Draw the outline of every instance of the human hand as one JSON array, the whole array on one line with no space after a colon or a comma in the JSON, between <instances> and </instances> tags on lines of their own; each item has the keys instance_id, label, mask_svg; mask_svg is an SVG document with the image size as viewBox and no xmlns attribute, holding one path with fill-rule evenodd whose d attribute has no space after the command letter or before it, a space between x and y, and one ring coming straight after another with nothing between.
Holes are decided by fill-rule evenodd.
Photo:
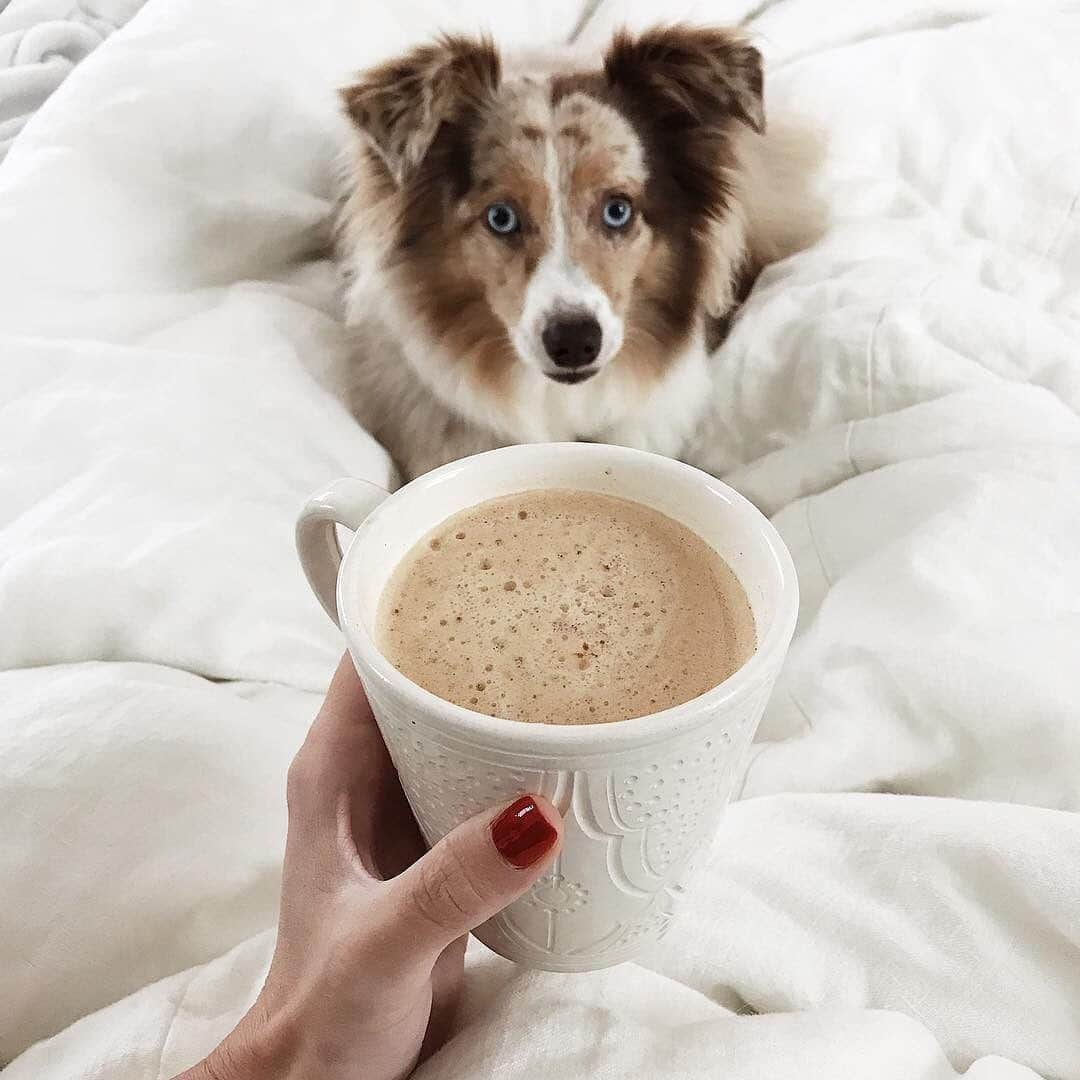
<instances>
[{"instance_id":1,"label":"human hand","mask_svg":"<svg viewBox=\"0 0 1080 1080\"><path fill-rule=\"evenodd\" d=\"M237 1028L203 1061L175 1080L357 1080L397 1080L446 1040L460 986L467 933L521 895L540 877L561 841L561 820L552 805L540 796L529 796L469 819L427 853L349 656L343 657L322 707L289 771L287 790L289 816L277 946L263 990Z\"/></svg>"}]
</instances>

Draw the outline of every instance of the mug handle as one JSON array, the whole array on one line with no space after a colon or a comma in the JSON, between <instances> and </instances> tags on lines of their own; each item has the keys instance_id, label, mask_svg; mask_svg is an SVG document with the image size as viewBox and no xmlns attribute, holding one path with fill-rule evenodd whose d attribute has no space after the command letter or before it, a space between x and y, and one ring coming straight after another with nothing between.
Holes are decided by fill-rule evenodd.
<instances>
[{"instance_id":1,"label":"mug handle","mask_svg":"<svg viewBox=\"0 0 1080 1080\"><path fill-rule=\"evenodd\" d=\"M343 555L334 528L339 524L354 532L369 515L390 493L367 481L345 477L336 481L309 499L298 519L295 532L296 547L306 578L323 608L335 623L340 625L336 599L337 578Z\"/></svg>"}]
</instances>

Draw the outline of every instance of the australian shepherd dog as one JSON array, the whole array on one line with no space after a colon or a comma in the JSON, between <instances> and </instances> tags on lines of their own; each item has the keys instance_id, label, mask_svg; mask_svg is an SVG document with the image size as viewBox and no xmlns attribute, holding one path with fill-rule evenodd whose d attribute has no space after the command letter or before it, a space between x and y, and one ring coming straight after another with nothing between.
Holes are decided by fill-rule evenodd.
<instances>
[{"instance_id":1,"label":"australian shepherd dog","mask_svg":"<svg viewBox=\"0 0 1080 1080\"><path fill-rule=\"evenodd\" d=\"M336 234L346 281L346 312L356 340L351 403L360 421L387 447L406 479L463 455L516 442L578 440L613 442L680 457L709 410L719 407L711 390L711 371L731 321L762 267L810 244L821 231L821 213L812 183L819 141L797 125L765 124L761 54L733 30L678 26L616 36L603 55L587 56L565 49L504 57L490 40L447 36L362 74L341 93L354 137L345 170Z\"/></svg>"}]
</instances>

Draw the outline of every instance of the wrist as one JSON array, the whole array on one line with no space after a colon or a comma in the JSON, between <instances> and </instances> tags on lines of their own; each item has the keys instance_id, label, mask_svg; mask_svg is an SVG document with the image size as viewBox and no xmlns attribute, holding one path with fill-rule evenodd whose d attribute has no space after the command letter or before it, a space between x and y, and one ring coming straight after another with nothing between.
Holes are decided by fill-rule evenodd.
<instances>
[{"instance_id":1,"label":"wrist","mask_svg":"<svg viewBox=\"0 0 1080 1080\"><path fill-rule=\"evenodd\" d=\"M260 998L233 1031L203 1060L174 1079L177 1080L287 1080L291 1077L295 1040L289 1037L286 1023L270 1017Z\"/></svg>"}]
</instances>

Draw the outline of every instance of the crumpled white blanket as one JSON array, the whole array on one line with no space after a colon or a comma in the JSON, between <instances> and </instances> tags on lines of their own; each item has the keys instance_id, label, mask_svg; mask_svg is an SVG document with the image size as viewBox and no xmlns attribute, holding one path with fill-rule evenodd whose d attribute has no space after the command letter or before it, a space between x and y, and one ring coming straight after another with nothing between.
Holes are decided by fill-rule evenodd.
<instances>
[{"instance_id":1,"label":"crumpled white blanket","mask_svg":"<svg viewBox=\"0 0 1080 1080\"><path fill-rule=\"evenodd\" d=\"M0 5L0 162L4 158L16 135L67 75L71 69L136 12L146 0L1 0Z\"/></svg>"},{"instance_id":2,"label":"crumpled white blanket","mask_svg":"<svg viewBox=\"0 0 1080 1080\"><path fill-rule=\"evenodd\" d=\"M836 219L821 245L765 273L717 362L717 423L703 447L712 465L771 515L793 550L804 594L799 630L743 779L698 885L670 936L642 964L581 976L529 973L473 946L460 1031L418 1077L738 1077L742 1080L1031 1080L1080 1076L1080 145L1071 130L1080 91L1080 3L643 0L589 4L586 38L667 16L728 20L750 13L770 61L769 108L800 108L832 133L826 187ZM154 0L70 75L0 167L0 1053L12 1080L168 1078L207 1052L255 995L272 949L284 823L283 777L342 645L302 582L291 547L292 517L309 490L342 473L388 480L386 456L348 417L334 393L347 352L326 245L331 159L340 131L331 88L349 72L436 28L490 26L502 40L560 40L580 21L579 4L488 5L467 0L358 5L348 0Z\"/></svg>"}]
</instances>

